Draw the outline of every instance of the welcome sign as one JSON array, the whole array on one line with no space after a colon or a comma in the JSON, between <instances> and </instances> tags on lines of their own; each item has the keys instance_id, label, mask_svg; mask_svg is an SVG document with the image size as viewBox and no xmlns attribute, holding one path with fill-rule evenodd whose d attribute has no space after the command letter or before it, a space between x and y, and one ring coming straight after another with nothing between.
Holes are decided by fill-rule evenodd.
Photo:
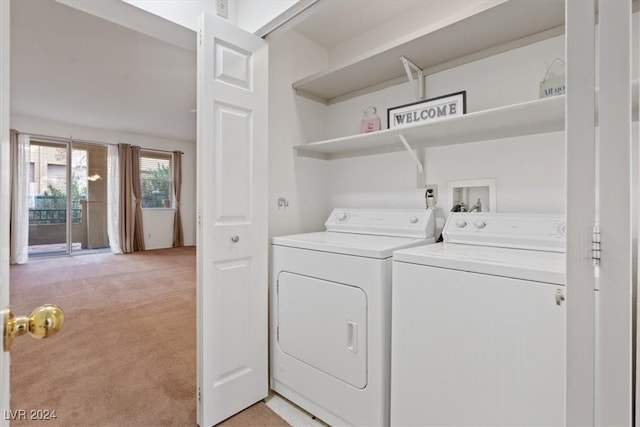
<instances>
[{"instance_id":1,"label":"welcome sign","mask_svg":"<svg viewBox=\"0 0 640 427\"><path fill-rule=\"evenodd\" d=\"M463 91L446 95L439 97L400 106L388 109L388 128L390 129L436 121L450 117L462 115L466 113L466 91Z\"/></svg>"}]
</instances>

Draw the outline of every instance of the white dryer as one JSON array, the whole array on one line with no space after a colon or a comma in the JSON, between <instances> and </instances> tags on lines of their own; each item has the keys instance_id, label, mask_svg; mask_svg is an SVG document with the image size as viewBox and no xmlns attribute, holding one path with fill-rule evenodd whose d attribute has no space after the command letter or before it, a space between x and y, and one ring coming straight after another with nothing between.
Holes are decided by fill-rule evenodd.
<instances>
[{"instance_id":1,"label":"white dryer","mask_svg":"<svg viewBox=\"0 0 640 427\"><path fill-rule=\"evenodd\" d=\"M270 361L271 388L317 417L331 425L384 426L389 424L391 285L392 252L398 249L433 243L434 215L432 210L397 210L335 209L325 223L326 231L272 238L272 253Z\"/></svg>"},{"instance_id":2,"label":"white dryer","mask_svg":"<svg viewBox=\"0 0 640 427\"><path fill-rule=\"evenodd\" d=\"M391 425L454 426L471 425L494 426L564 426L565 336L565 219L557 215L452 213L443 231L444 243L397 251L394 255L393 271Z\"/></svg>"}]
</instances>

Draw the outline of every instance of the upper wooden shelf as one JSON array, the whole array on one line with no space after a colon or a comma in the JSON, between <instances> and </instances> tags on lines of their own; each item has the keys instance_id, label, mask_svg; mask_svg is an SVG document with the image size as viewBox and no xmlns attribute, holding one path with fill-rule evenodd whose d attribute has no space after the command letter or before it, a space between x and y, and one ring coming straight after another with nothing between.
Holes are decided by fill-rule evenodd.
<instances>
[{"instance_id":1,"label":"upper wooden shelf","mask_svg":"<svg viewBox=\"0 0 640 427\"><path fill-rule=\"evenodd\" d=\"M427 74L456 65L557 35L564 31L564 0L548 0L543 2L528 0L503 0L482 3L447 19L437 22L397 40L388 43L348 61L293 83L293 87L298 94L326 103L332 103L385 85L394 84L407 79L399 56L404 55L424 70Z\"/></svg>"}]
</instances>

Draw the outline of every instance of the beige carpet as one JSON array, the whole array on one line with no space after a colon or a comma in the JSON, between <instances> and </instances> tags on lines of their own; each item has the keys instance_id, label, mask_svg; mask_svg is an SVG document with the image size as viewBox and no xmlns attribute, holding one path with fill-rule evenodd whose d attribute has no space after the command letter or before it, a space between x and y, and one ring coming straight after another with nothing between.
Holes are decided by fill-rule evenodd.
<instances>
[{"instance_id":1,"label":"beige carpet","mask_svg":"<svg viewBox=\"0 0 640 427\"><path fill-rule=\"evenodd\" d=\"M46 340L36 340L27 336L18 338L12 347L11 388L11 410L35 410L54 411L57 418L44 425L77 426L194 426L196 421L195 288L195 247L188 247L122 255L102 254L34 260L25 265L11 267L12 310L16 314L27 314L38 305L52 303L60 305L66 312L65 326L57 335ZM261 402L226 422L229 426L252 425L287 425ZM12 425L43 425L43 421L13 421ZM243 417L239 424L233 419Z\"/></svg>"}]
</instances>

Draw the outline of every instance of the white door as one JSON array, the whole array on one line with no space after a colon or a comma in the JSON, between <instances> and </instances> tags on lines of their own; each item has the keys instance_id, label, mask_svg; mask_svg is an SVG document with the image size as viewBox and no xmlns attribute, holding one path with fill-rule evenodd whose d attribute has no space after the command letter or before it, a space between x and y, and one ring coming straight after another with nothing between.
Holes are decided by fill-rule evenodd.
<instances>
[{"instance_id":1,"label":"white door","mask_svg":"<svg viewBox=\"0 0 640 427\"><path fill-rule=\"evenodd\" d=\"M8 1L0 1L0 310L9 305L9 207L10 203L9 192L9 164L9 91L10 87L9 78L9 53L10 17ZM9 354L0 350L0 408L2 415L6 414L9 410ZM9 425L4 416L0 416L0 425ZM0 327L4 337L4 326Z\"/></svg>"},{"instance_id":2,"label":"white door","mask_svg":"<svg viewBox=\"0 0 640 427\"><path fill-rule=\"evenodd\" d=\"M198 424L203 427L218 423L267 396L268 391L267 302L268 285L267 266L268 241L267 232L267 95L268 49L265 41L232 25L220 18L204 14L200 17L198 41L198 103L197 170L198 218L197 251L197 331L198 385Z\"/></svg>"},{"instance_id":3,"label":"white door","mask_svg":"<svg viewBox=\"0 0 640 427\"><path fill-rule=\"evenodd\" d=\"M632 9L631 0L618 1L602 1L598 2L599 104L599 157L599 204L598 208L601 238L601 257L599 273L598 328L596 351L596 408L594 425L621 426L632 425L634 409L632 403L633 372L632 349L633 318L632 311L632 290L634 265L637 261L632 244L632 233L638 220L632 215L632 201L636 202L633 191L637 184L632 183L632 166L637 167L637 160L632 158L634 144L631 139L632 97L631 71Z\"/></svg>"},{"instance_id":4,"label":"white door","mask_svg":"<svg viewBox=\"0 0 640 427\"><path fill-rule=\"evenodd\" d=\"M567 392L567 426L603 425L612 426L632 425L633 415L633 296L634 273L637 255L631 241L637 233L637 140L631 140L631 75L632 7L631 0L598 2L598 31L595 27L595 0L567 0L566 22L567 82L567 214L568 225L567 244ZM600 247L600 254L598 271L593 268L592 250ZM593 233L594 216L599 220L599 233ZM592 242L595 236L600 242L597 248ZM593 290L596 283L599 289L597 296ZM593 89L596 85L599 89L596 97ZM593 171L597 161L598 175ZM600 142L596 147L596 133ZM599 126L595 127L596 116Z\"/></svg>"}]
</instances>

